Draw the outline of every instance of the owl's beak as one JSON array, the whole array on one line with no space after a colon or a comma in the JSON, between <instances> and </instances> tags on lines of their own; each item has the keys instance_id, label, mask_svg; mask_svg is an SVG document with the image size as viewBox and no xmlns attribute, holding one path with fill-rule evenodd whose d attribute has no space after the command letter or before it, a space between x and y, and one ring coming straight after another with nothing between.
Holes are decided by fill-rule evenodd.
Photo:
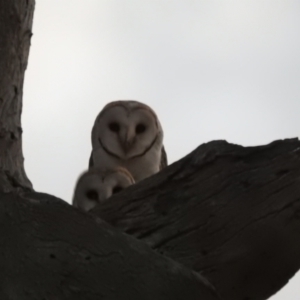
<instances>
[{"instance_id":1,"label":"owl's beak","mask_svg":"<svg viewBox=\"0 0 300 300\"><path fill-rule=\"evenodd\" d=\"M134 133L129 130L126 135L126 137L123 143L123 148L125 153L129 151L134 141Z\"/></svg>"},{"instance_id":2,"label":"owl's beak","mask_svg":"<svg viewBox=\"0 0 300 300\"><path fill-rule=\"evenodd\" d=\"M108 192L102 191L101 193L100 191L99 200L98 198L98 203L102 203L105 202L106 199L109 198Z\"/></svg>"},{"instance_id":3,"label":"owl's beak","mask_svg":"<svg viewBox=\"0 0 300 300\"><path fill-rule=\"evenodd\" d=\"M128 152L128 151L131 147L133 143L133 139L127 139L124 144L124 151L127 152Z\"/></svg>"}]
</instances>

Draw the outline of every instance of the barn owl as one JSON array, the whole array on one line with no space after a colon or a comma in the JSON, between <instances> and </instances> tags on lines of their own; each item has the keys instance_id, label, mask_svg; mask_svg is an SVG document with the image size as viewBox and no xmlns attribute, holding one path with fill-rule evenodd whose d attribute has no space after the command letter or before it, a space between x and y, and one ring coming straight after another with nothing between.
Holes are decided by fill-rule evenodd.
<instances>
[{"instance_id":1,"label":"barn owl","mask_svg":"<svg viewBox=\"0 0 300 300\"><path fill-rule=\"evenodd\" d=\"M126 169L120 167L117 168L106 170L95 168L89 170L82 174L78 180L75 188L73 200L72 202L73 206L77 207L85 211L88 211L95 207L97 204L102 203L108 198L113 195L121 191L127 187L135 183L134 179L131 175Z\"/></svg>"},{"instance_id":2,"label":"barn owl","mask_svg":"<svg viewBox=\"0 0 300 300\"><path fill-rule=\"evenodd\" d=\"M92 131L92 151L89 163L89 167L111 168L118 166L126 168L132 175L136 182L137 182L156 173L167 166L167 158L163 143L163 131L160 123L154 111L148 106L140 102L134 101L115 101L106 105L96 118Z\"/></svg>"}]
</instances>

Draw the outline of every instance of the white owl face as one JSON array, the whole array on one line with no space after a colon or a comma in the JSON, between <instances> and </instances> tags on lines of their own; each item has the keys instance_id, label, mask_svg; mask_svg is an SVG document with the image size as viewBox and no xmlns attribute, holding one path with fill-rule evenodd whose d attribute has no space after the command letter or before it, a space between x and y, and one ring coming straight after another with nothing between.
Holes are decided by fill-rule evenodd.
<instances>
[{"instance_id":1,"label":"white owl face","mask_svg":"<svg viewBox=\"0 0 300 300\"><path fill-rule=\"evenodd\" d=\"M97 118L95 126L96 128L93 140L93 149L101 146L103 148L112 155L124 160L136 157L141 156L145 153L152 147L159 135L162 136L160 125L154 113L146 106L140 103L135 106L126 105L126 101L122 102L120 101L122 104L109 107ZM94 145L96 142L99 145Z\"/></svg>"},{"instance_id":2,"label":"white owl face","mask_svg":"<svg viewBox=\"0 0 300 300\"><path fill-rule=\"evenodd\" d=\"M82 175L78 181L75 191L73 200L73 204L77 207L85 211L88 211L95 207L97 204L102 203L107 199L113 195L120 192L129 186L134 184L134 180L128 171L124 169L119 168L119 169L111 171L102 172L102 170L92 169Z\"/></svg>"}]
</instances>

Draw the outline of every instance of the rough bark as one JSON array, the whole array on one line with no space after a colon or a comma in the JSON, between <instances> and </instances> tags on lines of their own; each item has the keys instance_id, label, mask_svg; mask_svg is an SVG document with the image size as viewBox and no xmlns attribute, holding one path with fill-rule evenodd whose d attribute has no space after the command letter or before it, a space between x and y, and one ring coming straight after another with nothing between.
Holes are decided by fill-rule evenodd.
<instances>
[{"instance_id":1,"label":"rough bark","mask_svg":"<svg viewBox=\"0 0 300 300\"><path fill-rule=\"evenodd\" d=\"M224 299L237 300L265 300L284 286L300 267L300 142L296 139L278 141L266 146L244 148L221 141L217 141L202 145L189 155L156 175L143 181L115 196L101 206L96 207L92 212L116 227L142 240L158 252L173 259L202 274L213 284Z\"/></svg>"},{"instance_id":2,"label":"rough bark","mask_svg":"<svg viewBox=\"0 0 300 300\"><path fill-rule=\"evenodd\" d=\"M216 300L220 299L208 282L198 274L167 258L156 253L142 242L124 234L113 228L101 220L78 210L58 199L48 195L30 192L22 196L0 193L0 252L0 298L5 300L36 299L57 299L88 300L97 299L117 300L121 299L136 300L158 300L175 299Z\"/></svg>"},{"instance_id":3,"label":"rough bark","mask_svg":"<svg viewBox=\"0 0 300 300\"><path fill-rule=\"evenodd\" d=\"M31 0L24 1L14 0L0 0L0 190L9 191L19 188L31 189L32 185L25 173L23 164L22 143L21 113L22 109L22 101L24 74L27 64L30 43L33 14L35 1Z\"/></svg>"}]
</instances>

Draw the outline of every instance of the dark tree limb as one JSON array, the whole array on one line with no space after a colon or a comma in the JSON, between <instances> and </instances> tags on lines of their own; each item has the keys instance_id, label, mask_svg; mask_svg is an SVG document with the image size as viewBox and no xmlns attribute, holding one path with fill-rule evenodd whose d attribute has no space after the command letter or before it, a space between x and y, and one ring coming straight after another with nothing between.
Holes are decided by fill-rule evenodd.
<instances>
[{"instance_id":1,"label":"dark tree limb","mask_svg":"<svg viewBox=\"0 0 300 300\"><path fill-rule=\"evenodd\" d=\"M202 145L189 155L152 177L147 179L115 196L101 206L96 207L93 212L114 226L142 240L155 250L199 272L209 279L224 298L229 300L253 300L266 299L285 285L300 267L300 142L296 139L278 141L266 146L244 148L221 141L217 141Z\"/></svg>"},{"instance_id":2,"label":"dark tree limb","mask_svg":"<svg viewBox=\"0 0 300 300\"><path fill-rule=\"evenodd\" d=\"M0 0L0 186L1 190L10 191L19 188L32 189L31 183L24 172L22 148L22 131L20 117L21 117L23 88L24 74L27 64L30 43L33 14L35 1L31 0L24 1L14 0Z\"/></svg>"},{"instance_id":3,"label":"dark tree limb","mask_svg":"<svg viewBox=\"0 0 300 300\"><path fill-rule=\"evenodd\" d=\"M78 210L50 195L33 193L27 193L22 197L16 195L0 193L0 269L0 298L16 300L49 299L96 300L100 299L115 300L125 299L132 300L162 300L171 299L220 300L213 288L202 276L163 256L156 253L143 243L118 231L99 219Z\"/></svg>"}]
</instances>

